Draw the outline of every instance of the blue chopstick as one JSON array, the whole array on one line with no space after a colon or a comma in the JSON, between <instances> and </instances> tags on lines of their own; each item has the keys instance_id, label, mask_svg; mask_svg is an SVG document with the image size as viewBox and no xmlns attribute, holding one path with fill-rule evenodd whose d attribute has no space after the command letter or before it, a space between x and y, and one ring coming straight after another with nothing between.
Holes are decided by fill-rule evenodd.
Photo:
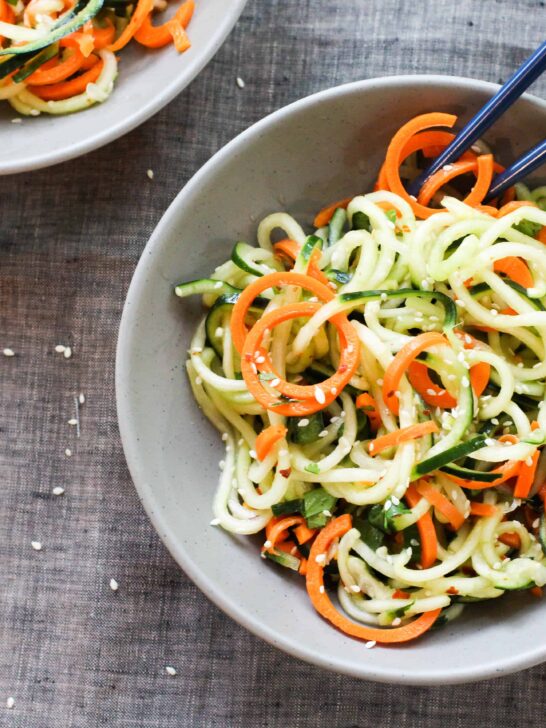
<instances>
[{"instance_id":1,"label":"blue chopstick","mask_svg":"<svg viewBox=\"0 0 546 728\"><path fill-rule=\"evenodd\" d=\"M445 165L453 162L476 141L480 138L483 134L522 94L541 74L546 68L546 40L537 49L499 90L465 126L448 146L421 175L409 185L408 192L417 197L424 182L433 174Z\"/></svg>"},{"instance_id":2,"label":"blue chopstick","mask_svg":"<svg viewBox=\"0 0 546 728\"><path fill-rule=\"evenodd\" d=\"M485 199L485 203L496 197L517 182L525 177L537 168L546 162L546 139L545 139L527 152L502 173L496 176Z\"/></svg>"}]
</instances>

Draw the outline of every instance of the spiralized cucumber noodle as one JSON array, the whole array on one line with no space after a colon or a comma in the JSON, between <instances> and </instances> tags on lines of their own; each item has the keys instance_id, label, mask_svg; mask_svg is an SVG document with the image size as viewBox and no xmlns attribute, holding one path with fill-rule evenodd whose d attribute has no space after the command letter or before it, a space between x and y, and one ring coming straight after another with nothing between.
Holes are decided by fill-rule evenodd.
<instances>
[{"instance_id":1,"label":"spiralized cucumber noodle","mask_svg":"<svg viewBox=\"0 0 546 728\"><path fill-rule=\"evenodd\" d=\"M546 439L546 247L536 236L546 223L546 187L531 191L520 184L517 197L530 203L498 216L448 195L441 200L442 209L424 220L417 220L409 201L385 189L354 197L311 234L284 211L269 215L258 225L256 246L237 243L232 256L206 279L178 285L175 292L181 297L202 292L207 313L193 334L186 367L195 400L225 441L226 452L214 501L212 523L234 534L264 534L261 556L307 576L307 588L318 611L341 629L376 642L410 628L418 615L432 615L437 625L458 616L467 602L497 599L510 590L532 590L536 595L546 582L546 551L543 501L546 464L540 454ZM346 383L329 388L321 383L340 374L354 339L357 343L356 365ZM323 285L332 293L328 301L289 277L297 273ZM240 297L263 282L244 316L245 332L240 342ZM342 517L344 525L329 543L327 534ZM265 316L270 323L260 336L254 334ZM330 615L329 595L337 602L335 618ZM353 339L343 334L340 321L351 328ZM418 340L424 345L416 354L407 354ZM323 537L326 551L314 546ZM291 319L280 314L294 308Z\"/></svg>"}]
</instances>

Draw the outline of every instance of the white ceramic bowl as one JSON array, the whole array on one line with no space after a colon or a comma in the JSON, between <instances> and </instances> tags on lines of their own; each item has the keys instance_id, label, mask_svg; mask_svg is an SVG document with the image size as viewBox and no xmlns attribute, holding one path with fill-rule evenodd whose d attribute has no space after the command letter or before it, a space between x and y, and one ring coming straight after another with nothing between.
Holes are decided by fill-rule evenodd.
<instances>
[{"instance_id":1,"label":"white ceramic bowl","mask_svg":"<svg viewBox=\"0 0 546 728\"><path fill-rule=\"evenodd\" d=\"M18 115L7 102L0 102L0 175L33 170L69 160L109 143L142 123L167 104L188 85L209 61L225 40L242 11L247 0L200 0L188 29L192 44L191 49L180 55L172 45L158 50L147 49L133 42L120 53L120 68L113 93L107 101L81 112L65 116L50 116L43 114L38 117L24 118L22 124L11 124L10 120Z\"/></svg>"},{"instance_id":2,"label":"white ceramic bowl","mask_svg":"<svg viewBox=\"0 0 546 728\"><path fill-rule=\"evenodd\" d=\"M130 287L122 319L117 355L117 400L121 434L130 470L144 507L172 555L195 582L225 612L268 642L315 664L355 676L382 681L425 685L475 680L505 674L546 660L545 605L522 594L469 608L462 619L407 646L365 650L363 644L339 633L313 611L300 578L259 559L256 541L234 537L210 525L212 499L217 484L223 443L195 405L182 367L192 331L201 313L200 301L176 300L172 290L174 282L203 276L228 257L234 240L254 241L257 221L272 211L287 209L306 225L325 203L371 188L388 140L399 125L415 114L433 110L452 111L466 118L491 96L496 86L475 80L434 76L407 76L359 82L325 91L288 106L254 125L214 156L181 191L162 219L144 251ZM487 137L506 162L542 136L546 119L546 103L528 96L518 102Z\"/></svg>"}]
</instances>

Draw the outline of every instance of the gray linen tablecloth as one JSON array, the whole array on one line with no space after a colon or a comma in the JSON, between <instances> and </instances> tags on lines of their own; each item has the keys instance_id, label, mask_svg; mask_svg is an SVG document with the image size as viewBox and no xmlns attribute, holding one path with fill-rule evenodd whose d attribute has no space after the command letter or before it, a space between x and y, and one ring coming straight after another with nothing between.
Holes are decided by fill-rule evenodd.
<instances>
[{"instance_id":1,"label":"gray linen tablecloth","mask_svg":"<svg viewBox=\"0 0 546 728\"><path fill-rule=\"evenodd\" d=\"M72 162L39 172L0 179L0 348L11 347L17 356L0 359L0 725L17 728L94 728L100 726L167 728L178 726L236 728L325 726L362 727L532 727L545 726L546 665L503 679L470 686L423 689L372 684L328 673L287 656L255 638L216 609L183 574L162 545L139 504L125 465L117 427L114 400L114 354L120 313L132 272L151 231L180 187L222 145L262 116L309 93L350 80L388 74L445 73L502 81L546 34L546 3L529 0L251 0L233 34L200 77L166 109L127 137L88 156L83 164ZM74 416L74 396L82 392L87 400L80 406L81 438L67 421ZM72 346L71 359L53 351L57 344ZM545 96L545 78L533 90ZM108 586L111 577L120 582L117 593ZM9 695L16 701L12 710L4 707ZM32 550L31 541L41 541L42 551ZM235 84L238 75L247 83L243 90ZM55 487L65 488L64 496L52 495ZM167 675L166 665L175 666L176 676ZM148 180L146 169L154 168L155 180Z\"/></svg>"}]
</instances>

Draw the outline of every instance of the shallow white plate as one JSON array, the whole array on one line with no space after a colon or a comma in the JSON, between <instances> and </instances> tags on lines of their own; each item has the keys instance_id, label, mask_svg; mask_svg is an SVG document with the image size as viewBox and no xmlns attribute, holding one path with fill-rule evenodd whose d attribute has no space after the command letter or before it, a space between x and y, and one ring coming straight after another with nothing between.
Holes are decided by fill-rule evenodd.
<instances>
[{"instance_id":1,"label":"shallow white plate","mask_svg":"<svg viewBox=\"0 0 546 728\"><path fill-rule=\"evenodd\" d=\"M462 619L407 646L366 650L362 643L340 634L312 610L301 579L260 559L256 540L234 537L210 525L212 499L217 484L223 443L195 405L185 376L184 363L191 334L202 312L199 300L176 300L172 288L176 282L204 276L229 257L234 240L254 241L257 221L270 212L286 208L308 227L316 211L333 200L370 189L388 141L398 126L415 114L435 110L452 111L467 118L493 94L495 85L473 80L433 76L407 76L354 83L317 94L281 110L254 125L213 157L182 190L158 225L143 254L130 287L122 319L117 354L116 386L120 428L128 464L142 503L171 553L193 580L224 611L259 636L294 655L321 666L360 677L390 682L430 684L475 680L508 673L546 660L545 611L541 601L519 594L469 608ZM528 96L518 102L487 137L505 163L542 137L546 120L546 103Z\"/></svg>"},{"instance_id":2,"label":"shallow white plate","mask_svg":"<svg viewBox=\"0 0 546 728\"><path fill-rule=\"evenodd\" d=\"M21 124L13 124L9 122L18 115L7 102L0 102L0 175L32 170L63 162L91 151L112 141L139 125L167 104L189 84L214 55L226 38L242 11L247 0L198 0L188 31L192 44L191 49L180 55L172 45L156 50L143 48L134 42L120 52L119 74L112 94L106 102L79 113L63 116L24 117Z\"/></svg>"}]
</instances>

